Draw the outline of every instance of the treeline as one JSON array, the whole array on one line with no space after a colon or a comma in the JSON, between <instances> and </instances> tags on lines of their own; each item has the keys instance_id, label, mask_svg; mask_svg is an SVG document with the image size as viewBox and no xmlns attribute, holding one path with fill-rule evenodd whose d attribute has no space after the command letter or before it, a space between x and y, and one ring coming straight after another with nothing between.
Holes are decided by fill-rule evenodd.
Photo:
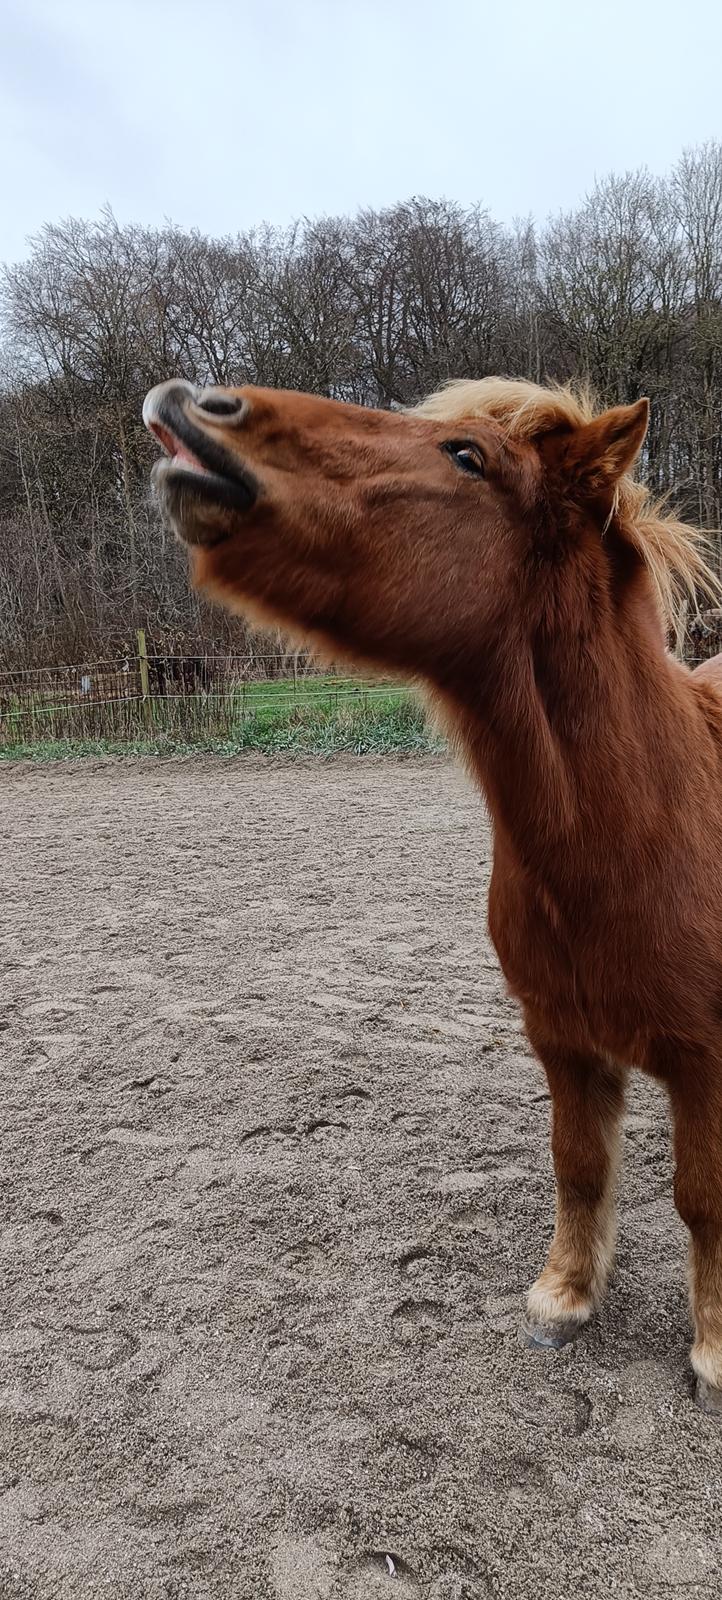
<instances>
[{"instance_id":1,"label":"treeline","mask_svg":"<svg viewBox=\"0 0 722 1600\"><path fill-rule=\"evenodd\" d=\"M540 379L584 376L609 403L651 395L653 410L645 467L653 485L672 496L695 523L717 528L722 510L722 145L710 144L685 154L667 178L639 172L603 180L577 209L538 227L531 221L502 228L482 208L463 210L451 202L415 199L392 208L214 240L175 228L120 227L109 212L95 223L72 220L43 228L27 260L4 271L0 360L0 651L8 664L79 660L125 652L136 626L144 625L153 643L193 653L242 645L242 625L205 606L189 592L183 555L159 530L146 485L154 450L139 421L143 395L160 378L178 373L198 382L284 385L378 406L405 405L448 378L498 372Z\"/></svg>"}]
</instances>

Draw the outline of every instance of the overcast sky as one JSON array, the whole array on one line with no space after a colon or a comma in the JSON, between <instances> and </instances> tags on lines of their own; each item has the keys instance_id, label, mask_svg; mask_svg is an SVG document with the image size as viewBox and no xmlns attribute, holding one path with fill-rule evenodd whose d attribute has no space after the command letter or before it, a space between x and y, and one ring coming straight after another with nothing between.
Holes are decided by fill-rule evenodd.
<instances>
[{"instance_id":1,"label":"overcast sky","mask_svg":"<svg viewBox=\"0 0 722 1600\"><path fill-rule=\"evenodd\" d=\"M301 215L343 213L420 194L481 203L502 221L571 206L606 172L645 165L658 172L668 169L685 146L722 136L722 3L712 0L424 0L0 0L0 149L2 185L0 260L24 255L27 239L43 222L72 214L92 217L108 202L120 220L158 223L167 219L214 234L232 233L264 220L283 224Z\"/></svg>"}]
</instances>

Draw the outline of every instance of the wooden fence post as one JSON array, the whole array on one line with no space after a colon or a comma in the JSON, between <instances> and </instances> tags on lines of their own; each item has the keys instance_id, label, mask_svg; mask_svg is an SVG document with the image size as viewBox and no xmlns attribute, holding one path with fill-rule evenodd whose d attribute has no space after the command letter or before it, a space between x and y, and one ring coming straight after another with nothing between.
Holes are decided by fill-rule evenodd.
<instances>
[{"instance_id":1,"label":"wooden fence post","mask_svg":"<svg viewBox=\"0 0 722 1600\"><path fill-rule=\"evenodd\" d=\"M141 687L145 719L148 723L152 723L152 706L149 691L149 679L148 660L145 630L141 628L137 630L138 657Z\"/></svg>"}]
</instances>

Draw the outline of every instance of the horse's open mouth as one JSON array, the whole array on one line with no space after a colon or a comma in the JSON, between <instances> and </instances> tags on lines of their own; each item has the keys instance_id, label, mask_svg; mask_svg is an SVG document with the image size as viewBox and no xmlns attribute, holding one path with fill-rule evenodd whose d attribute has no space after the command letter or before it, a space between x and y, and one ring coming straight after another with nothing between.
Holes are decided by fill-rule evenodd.
<instances>
[{"instance_id":1,"label":"horse's open mouth","mask_svg":"<svg viewBox=\"0 0 722 1600\"><path fill-rule=\"evenodd\" d=\"M194 401L191 386L180 383L176 385L162 385L147 396L143 412L145 424L159 442L164 453L152 470L152 482L161 506L181 538L192 544L213 544L230 532L214 518L203 521L203 507L247 512L257 499L258 486L251 472L219 441L192 420L187 411Z\"/></svg>"}]
</instances>

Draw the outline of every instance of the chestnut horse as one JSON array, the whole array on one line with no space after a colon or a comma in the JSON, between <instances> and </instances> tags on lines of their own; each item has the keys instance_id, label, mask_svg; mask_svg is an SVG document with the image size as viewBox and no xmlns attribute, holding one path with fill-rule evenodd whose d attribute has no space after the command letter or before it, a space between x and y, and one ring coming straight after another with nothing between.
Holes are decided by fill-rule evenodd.
<instances>
[{"instance_id":1,"label":"chestnut horse","mask_svg":"<svg viewBox=\"0 0 722 1600\"><path fill-rule=\"evenodd\" d=\"M181 380L160 384L146 399L144 419L167 453L154 468L155 490L166 517L191 550L196 584L253 618L280 623L321 650L381 666L424 684L488 802L495 838L489 926L508 985L522 1006L528 1037L546 1072L553 1104L556 1225L546 1265L528 1295L527 1336L539 1345L560 1347L589 1319L603 1292L613 1259L615 1173L627 1069L639 1067L665 1084L674 1116L676 1205L690 1232L695 1338L691 1355L700 1403L722 1413L722 670L719 658L694 674L666 653L665 614L680 588L715 590L691 531L660 511L629 473L646 435L648 401L595 413L583 394L492 378L451 385L410 413L383 412L296 393L249 388L197 390Z\"/></svg>"}]
</instances>

